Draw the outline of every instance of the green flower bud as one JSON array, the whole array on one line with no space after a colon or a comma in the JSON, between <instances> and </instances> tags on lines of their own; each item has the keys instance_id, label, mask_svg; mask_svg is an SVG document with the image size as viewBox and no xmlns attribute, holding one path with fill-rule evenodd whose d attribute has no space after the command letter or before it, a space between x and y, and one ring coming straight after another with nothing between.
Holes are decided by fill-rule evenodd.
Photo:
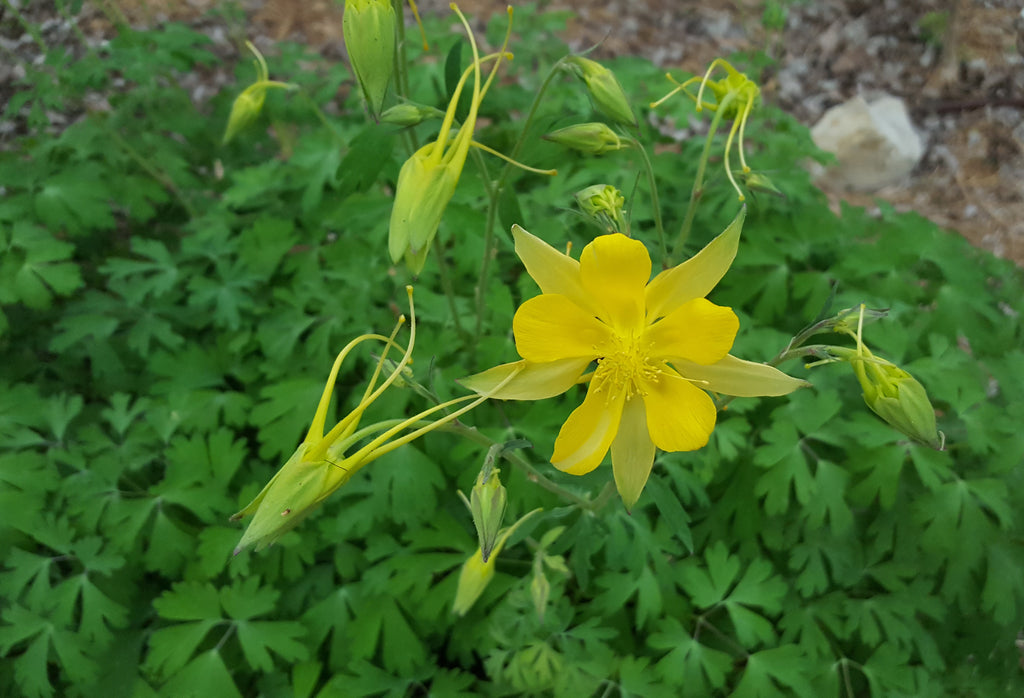
<instances>
[{"instance_id":1,"label":"green flower bud","mask_svg":"<svg viewBox=\"0 0 1024 698\"><path fill-rule=\"evenodd\" d=\"M269 74L266 62L262 55L251 42L246 41L246 46L255 56L254 64L257 76L256 81L248 86L233 102L226 129L222 141L225 145L231 140L242 130L257 118L262 109L267 91L273 88L290 90L295 89L294 85L269 80Z\"/></svg>"},{"instance_id":2,"label":"green flower bud","mask_svg":"<svg viewBox=\"0 0 1024 698\"><path fill-rule=\"evenodd\" d=\"M492 555L487 561L483 561L481 552L479 548L464 564L460 572L455 599L452 610L456 615L463 616L473 605L489 584L494 575L494 570L497 554Z\"/></svg>"},{"instance_id":3,"label":"green flower bud","mask_svg":"<svg viewBox=\"0 0 1024 698\"><path fill-rule=\"evenodd\" d=\"M587 154L599 155L608 152L624 149L629 146L609 126L602 122L588 122L563 128L546 135L545 139Z\"/></svg>"},{"instance_id":4,"label":"green flower bud","mask_svg":"<svg viewBox=\"0 0 1024 698\"><path fill-rule=\"evenodd\" d=\"M597 184L586 188L576 193L575 197L577 204L583 213L594 220L598 225L610 232L618 232L627 234L623 208L625 200L620 191L610 184Z\"/></svg>"},{"instance_id":5,"label":"green flower bud","mask_svg":"<svg viewBox=\"0 0 1024 698\"><path fill-rule=\"evenodd\" d=\"M392 124L405 127L414 126L431 119L441 119L445 116L443 112L435 108L412 103L402 103L389 108L380 115L380 122Z\"/></svg>"},{"instance_id":6,"label":"green flower bud","mask_svg":"<svg viewBox=\"0 0 1024 698\"><path fill-rule=\"evenodd\" d=\"M490 582L494 575L496 560L503 547L516 529L542 509L536 509L527 513L514 524L503 530L498 534L496 543L489 557L485 561L482 552L479 548L466 560L460 572L453 608L453 613L462 616L471 608Z\"/></svg>"},{"instance_id":7,"label":"green flower bud","mask_svg":"<svg viewBox=\"0 0 1024 698\"><path fill-rule=\"evenodd\" d=\"M312 449L313 443L303 443L250 504L230 518L234 521L251 514L253 518L235 549L235 555L249 545L254 545L256 551L273 544L319 507L330 494L347 481L348 477L339 478L334 466L324 461L308 461L304 459L306 452Z\"/></svg>"},{"instance_id":8,"label":"green flower bud","mask_svg":"<svg viewBox=\"0 0 1024 698\"><path fill-rule=\"evenodd\" d=\"M636 128L637 121L623 90L613 73L598 62L579 56L573 56L567 59L567 67L584 81L595 107L602 113L618 123Z\"/></svg>"},{"instance_id":9,"label":"green flower bud","mask_svg":"<svg viewBox=\"0 0 1024 698\"><path fill-rule=\"evenodd\" d=\"M470 506L479 541L483 561L487 562L496 543L507 505L507 495L506 490L499 480L499 470L492 466L489 457L480 472L471 493ZM499 444L495 446L500 450L503 446Z\"/></svg>"},{"instance_id":10,"label":"green flower bud","mask_svg":"<svg viewBox=\"0 0 1024 698\"><path fill-rule=\"evenodd\" d=\"M380 112L394 68L395 40L397 22L394 7L390 0L346 0L343 21L343 34L351 65L372 114L376 115Z\"/></svg>"},{"instance_id":11,"label":"green flower bud","mask_svg":"<svg viewBox=\"0 0 1024 698\"><path fill-rule=\"evenodd\" d=\"M915 441L935 449L941 449L941 439L937 431L935 413L924 387L906 371L888 361L875 357L862 346L863 356L850 360L862 388L864 399L869 408L890 425Z\"/></svg>"}]
</instances>

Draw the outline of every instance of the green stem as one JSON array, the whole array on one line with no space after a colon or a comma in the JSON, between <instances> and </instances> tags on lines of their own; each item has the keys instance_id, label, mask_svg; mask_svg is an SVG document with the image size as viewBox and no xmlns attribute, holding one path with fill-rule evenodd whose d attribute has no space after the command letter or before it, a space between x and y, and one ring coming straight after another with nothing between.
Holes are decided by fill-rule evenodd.
<instances>
[{"instance_id":1,"label":"green stem","mask_svg":"<svg viewBox=\"0 0 1024 698\"><path fill-rule=\"evenodd\" d=\"M336 142L340 145L344 145L345 142L335 126L329 119L304 88L300 88L299 92L305 100L310 108L318 119L330 132Z\"/></svg>"},{"instance_id":2,"label":"green stem","mask_svg":"<svg viewBox=\"0 0 1024 698\"><path fill-rule=\"evenodd\" d=\"M733 94L729 93L718 106L711 122L705 144L698 165L698 169L693 185L686 213L673 254L682 252L690 234L698 202L703 193L704 178L712 144L718 128L722 121L724 113L734 98ZM671 266L671 260L667 265Z\"/></svg>"},{"instance_id":3,"label":"green stem","mask_svg":"<svg viewBox=\"0 0 1024 698\"><path fill-rule=\"evenodd\" d=\"M408 59L406 49L406 35L404 21L404 0L393 0L397 20L396 24L397 38L395 50L394 82L397 95L404 99L409 100L408 67ZM413 129L403 129L403 137L411 155L419 149L417 138Z\"/></svg>"},{"instance_id":4,"label":"green stem","mask_svg":"<svg viewBox=\"0 0 1024 698\"><path fill-rule=\"evenodd\" d=\"M627 138L641 154L650 189L655 223L659 242L663 268L670 267L666 241L660 207L660 202L655 178L652 163L643 145L637 138Z\"/></svg>"},{"instance_id":5,"label":"green stem","mask_svg":"<svg viewBox=\"0 0 1024 698\"><path fill-rule=\"evenodd\" d=\"M499 187L491 182L488 169L482 156L477 149L471 148L475 162L479 170L487 191L488 199L487 217L484 231L484 250L477 282L475 298L476 308L476 315L474 333L475 340L479 341L482 329L486 300L486 293L489 277L491 259L496 253L496 246L494 230L496 218Z\"/></svg>"},{"instance_id":6,"label":"green stem","mask_svg":"<svg viewBox=\"0 0 1024 698\"><path fill-rule=\"evenodd\" d=\"M511 162L506 162L497 180L492 186L486 175L486 166L482 167L485 185L488 189L489 200L487 218L484 231L485 243L478 281L476 297L476 317L474 337L478 340L482 329L490 265L490 261L496 254L497 240L494 231L497 215L498 198L506 185L513 166ZM564 57L553 66L537 91L512 150L509 160L517 160L544 94L564 61ZM483 162L482 158L476 153L477 157Z\"/></svg>"},{"instance_id":7,"label":"green stem","mask_svg":"<svg viewBox=\"0 0 1024 698\"><path fill-rule=\"evenodd\" d=\"M595 512L605 505L614 491L614 484L610 482L600 494L595 499L588 499L580 496L562 487L542 474L535 468L517 451L503 451L502 456L525 474L528 479L556 495L587 511ZM489 447L501 443L474 428L467 426L461 422L455 421L441 428L464 437L473 442Z\"/></svg>"},{"instance_id":8,"label":"green stem","mask_svg":"<svg viewBox=\"0 0 1024 698\"><path fill-rule=\"evenodd\" d=\"M457 309L455 298L455 293L449 273L448 267L444 257L444 248L442 243L440 229L434 236L433 243L434 249L438 262L439 276L457 332L464 342L467 340L466 333L461 323Z\"/></svg>"}]
</instances>

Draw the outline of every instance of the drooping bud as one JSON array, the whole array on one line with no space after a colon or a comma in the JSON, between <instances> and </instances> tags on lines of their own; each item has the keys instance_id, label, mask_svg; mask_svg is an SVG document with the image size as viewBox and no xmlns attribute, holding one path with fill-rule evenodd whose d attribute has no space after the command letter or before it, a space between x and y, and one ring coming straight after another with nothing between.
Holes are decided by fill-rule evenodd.
<instances>
[{"instance_id":1,"label":"drooping bud","mask_svg":"<svg viewBox=\"0 0 1024 698\"><path fill-rule=\"evenodd\" d=\"M499 478L499 469L493 467L494 454L489 453L483 467L477 477L476 483L471 492L470 506L479 541L483 561L487 562L496 543L507 505L507 493ZM491 452L503 449L503 444L496 444L490 448Z\"/></svg>"},{"instance_id":2,"label":"drooping bud","mask_svg":"<svg viewBox=\"0 0 1024 698\"><path fill-rule=\"evenodd\" d=\"M392 0L346 0L343 19L343 34L351 65L370 110L373 115L379 114L394 70L395 40L397 21Z\"/></svg>"},{"instance_id":3,"label":"drooping bud","mask_svg":"<svg viewBox=\"0 0 1024 698\"><path fill-rule=\"evenodd\" d=\"M871 410L893 427L912 439L934 449L941 450L942 444L936 425L935 412L924 388L911 374L886 360L875 357L865 349L863 358L850 360L861 385L865 402Z\"/></svg>"},{"instance_id":4,"label":"drooping bud","mask_svg":"<svg viewBox=\"0 0 1024 698\"><path fill-rule=\"evenodd\" d=\"M232 105L222 142L226 144L231 140L243 129L255 120L261 112L264 103L267 90L274 88L290 90L295 89L295 85L269 80L269 72L265 59L255 46L250 42L246 40L246 47L255 55L254 64L257 76L256 80L238 95Z\"/></svg>"},{"instance_id":5,"label":"drooping bud","mask_svg":"<svg viewBox=\"0 0 1024 698\"><path fill-rule=\"evenodd\" d=\"M941 451L945 440L937 430L935 412L923 386L908 372L889 361L875 356L864 344L862 336L865 317L871 320L883 315L885 311L870 311L862 304L858 309L851 309L840 312L833 321L833 330L851 335L857 342L857 349L829 347L827 352L837 359L850 363L861 386L864 400L868 407L891 426L917 442ZM859 314L855 333L850 325L850 318L855 311Z\"/></svg>"},{"instance_id":6,"label":"drooping bud","mask_svg":"<svg viewBox=\"0 0 1024 698\"><path fill-rule=\"evenodd\" d=\"M637 121L621 86L612 71L597 62L581 56L573 56L566 59L566 67L582 79L596 108L605 115L620 124L636 128Z\"/></svg>"},{"instance_id":7,"label":"drooping bud","mask_svg":"<svg viewBox=\"0 0 1024 698\"><path fill-rule=\"evenodd\" d=\"M453 613L462 616L470 609L489 584L494 575L496 560L503 547L515 530L541 509L538 508L524 515L516 523L500 532L491 554L485 561L481 549L477 549L465 562L460 572L456 594L453 604Z\"/></svg>"},{"instance_id":8,"label":"drooping bud","mask_svg":"<svg viewBox=\"0 0 1024 698\"><path fill-rule=\"evenodd\" d=\"M562 128L544 136L545 139L586 154L598 155L627 148L629 142L624 142L608 125L602 122L588 122Z\"/></svg>"}]
</instances>

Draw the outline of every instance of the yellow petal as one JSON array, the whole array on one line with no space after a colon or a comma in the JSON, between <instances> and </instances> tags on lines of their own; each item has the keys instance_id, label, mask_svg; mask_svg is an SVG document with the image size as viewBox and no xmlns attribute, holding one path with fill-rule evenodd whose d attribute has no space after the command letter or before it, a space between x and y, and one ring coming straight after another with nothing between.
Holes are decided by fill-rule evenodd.
<instances>
[{"instance_id":1,"label":"yellow petal","mask_svg":"<svg viewBox=\"0 0 1024 698\"><path fill-rule=\"evenodd\" d=\"M540 400L559 395L575 384L590 362L590 358L572 358L538 364L531 363L524 360L497 366L483 372L461 379L458 383L479 394L487 394L518 370L519 374L497 392L492 394L492 398L510 400Z\"/></svg>"},{"instance_id":2,"label":"yellow petal","mask_svg":"<svg viewBox=\"0 0 1024 698\"><path fill-rule=\"evenodd\" d=\"M700 364L712 364L724 358L732 346L739 327L739 320L730 308L716 305L703 298L697 298L684 304L646 330L644 339L650 343L648 353L655 357L684 358L689 361Z\"/></svg>"},{"instance_id":3,"label":"yellow petal","mask_svg":"<svg viewBox=\"0 0 1024 698\"><path fill-rule=\"evenodd\" d=\"M611 393L601 389L602 385L611 385L595 379L591 384L583 404L574 411L563 425L556 440L551 461L559 469L574 475L586 474L598 466L608 451L619 427L625 396L625 390L618 390Z\"/></svg>"},{"instance_id":4,"label":"yellow petal","mask_svg":"<svg viewBox=\"0 0 1024 698\"><path fill-rule=\"evenodd\" d=\"M611 329L565 296L552 294L544 294L530 299L521 305L514 316L513 325L517 351L526 360L536 363L546 362L569 358L596 358L602 354L611 340Z\"/></svg>"},{"instance_id":5,"label":"yellow petal","mask_svg":"<svg viewBox=\"0 0 1024 698\"><path fill-rule=\"evenodd\" d=\"M717 412L714 403L706 393L672 372L662 373L657 381L644 381L644 402L647 409L647 420L650 437L656 446L665 451L692 451L705 446L715 425Z\"/></svg>"},{"instance_id":6,"label":"yellow petal","mask_svg":"<svg viewBox=\"0 0 1024 698\"><path fill-rule=\"evenodd\" d=\"M625 403L618 432L611 446L611 457L616 487L627 509L631 510L638 499L648 479L653 463L656 449L650 437L647 424L646 409L643 400L634 397Z\"/></svg>"},{"instance_id":7,"label":"yellow petal","mask_svg":"<svg viewBox=\"0 0 1024 698\"><path fill-rule=\"evenodd\" d=\"M628 332L642 325L644 317L644 290L651 276L651 259L643 243L620 234L597 236L581 253L580 268L582 285L601 319L621 331Z\"/></svg>"},{"instance_id":8,"label":"yellow petal","mask_svg":"<svg viewBox=\"0 0 1024 698\"><path fill-rule=\"evenodd\" d=\"M746 211L745 206L726 229L692 258L673 268L663 271L651 281L646 290L646 303L649 322L668 314L681 305L696 298L703 298L713 289L729 269L735 257Z\"/></svg>"},{"instance_id":9,"label":"yellow petal","mask_svg":"<svg viewBox=\"0 0 1024 698\"><path fill-rule=\"evenodd\" d=\"M746 397L786 395L802 387L809 387L810 383L787 375L776 368L764 364L747 361L728 355L719 362L709 365L701 365L688 361L673 360L672 365L682 376L693 381L699 381L701 386L707 390L731 396Z\"/></svg>"},{"instance_id":10,"label":"yellow petal","mask_svg":"<svg viewBox=\"0 0 1024 698\"><path fill-rule=\"evenodd\" d=\"M544 294L557 294L565 296L577 303L580 307L589 309L591 305L583 289L580 278L580 266L578 261L557 250L518 225L512 225L512 231L515 242L515 250L529 274L536 282Z\"/></svg>"}]
</instances>

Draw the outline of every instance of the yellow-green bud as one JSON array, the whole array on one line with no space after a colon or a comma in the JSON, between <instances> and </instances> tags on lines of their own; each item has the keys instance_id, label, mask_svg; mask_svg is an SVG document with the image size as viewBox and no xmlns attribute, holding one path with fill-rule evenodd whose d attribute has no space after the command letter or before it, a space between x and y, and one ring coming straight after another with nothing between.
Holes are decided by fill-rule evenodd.
<instances>
[{"instance_id":1,"label":"yellow-green bud","mask_svg":"<svg viewBox=\"0 0 1024 698\"><path fill-rule=\"evenodd\" d=\"M455 144L459 150L450 157L434 158L435 149L444 147L434 142L424 145L404 163L399 173L389 227L389 250L392 261L397 263L404 256L410 270L418 275L424 267L430 244L438 230L444 212L455 192L463 167L471 133L460 131L457 141L461 138L462 145Z\"/></svg>"},{"instance_id":2,"label":"yellow-green bud","mask_svg":"<svg viewBox=\"0 0 1024 698\"><path fill-rule=\"evenodd\" d=\"M636 118L621 86L612 72L598 62L579 56L573 56L567 59L567 67L584 81L594 105L599 111L618 123L633 127L637 126Z\"/></svg>"},{"instance_id":3,"label":"yellow-green bud","mask_svg":"<svg viewBox=\"0 0 1024 698\"><path fill-rule=\"evenodd\" d=\"M613 232L627 233L623 211L625 200L620 191L610 184L596 184L588 187L576 193L575 197L577 204L583 213L597 222L600 226Z\"/></svg>"},{"instance_id":4,"label":"yellow-green bud","mask_svg":"<svg viewBox=\"0 0 1024 698\"><path fill-rule=\"evenodd\" d=\"M493 577L497 558L505 544L518 527L542 509L538 508L524 515L515 524L500 531L493 549L485 562L482 552L479 548L468 558L461 569L455 599L453 605L453 613L462 616L469 610L483 592Z\"/></svg>"},{"instance_id":5,"label":"yellow-green bud","mask_svg":"<svg viewBox=\"0 0 1024 698\"><path fill-rule=\"evenodd\" d=\"M850 360L862 388L864 399L869 408L890 425L915 441L935 449L941 449L941 440L937 430L934 410L923 386L906 371L888 361L872 356L870 352L862 348L866 355Z\"/></svg>"},{"instance_id":6,"label":"yellow-green bud","mask_svg":"<svg viewBox=\"0 0 1024 698\"><path fill-rule=\"evenodd\" d=\"M273 88L290 90L295 89L295 85L269 80L269 74L266 62L262 55L251 42L246 41L246 46L253 54L255 58L256 80L240 93L233 103L222 143L226 144L243 129L257 118L263 107L267 90Z\"/></svg>"},{"instance_id":7,"label":"yellow-green bud","mask_svg":"<svg viewBox=\"0 0 1024 698\"><path fill-rule=\"evenodd\" d=\"M545 139L587 154L599 155L608 152L624 149L629 146L604 122L588 122L563 128L546 135Z\"/></svg>"},{"instance_id":8,"label":"yellow-green bud","mask_svg":"<svg viewBox=\"0 0 1024 698\"><path fill-rule=\"evenodd\" d=\"M488 561L497 539L507 506L507 495L506 490L499 480L499 469L493 467L488 459L479 473L470 498L470 506L475 527L477 531L483 562Z\"/></svg>"},{"instance_id":9,"label":"yellow-green bud","mask_svg":"<svg viewBox=\"0 0 1024 698\"><path fill-rule=\"evenodd\" d=\"M249 545L254 545L256 552L274 543L319 507L321 502L349 478L338 479L335 465L325 461L308 461L303 458L312 447L310 443L303 443L263 489L245 508L231 517L233 521L252 514L253 518L235 549L235 555Z\"/></svg>"},{"instance_id":10,"label":"yellow-green bud","mask_svg":"<svg viewBox=\"0 0 1024 698\"><path fill-rule=\"evenodd\" d=\"M246 88L233 102L226 129L221 143L226 144L242 130L256 119L261 111L265 99L266 89L258 83Z\"/></svg>"},{"instance_id":11,"label":"yellow-green bud","mask_svg":"<svg viewBox=\"0 0 1024 698\"><path fill-rule=\"evenodd\" d=\"M768 176L758 172L751 171L742 175L744 183L750 190L768 193L784 199L786 195L780 190Z\"/></svg>"},{"instance_id":12,"label":"yellow-green bud","mask_svg":"<svg viewBox=\"0 0 1024 698\"><path fill-rule=\"evenodd\" d=\"M343 34L351 65L372 114L376 115L380 112L394 68L395 39L397 22L394 7L391 0L346 0L343 21Z\"/></svg>"},{"instance_id":13,"label":"yellow-green bud","mask_svg":"<svg viewBox=\"0 0 1024 698\"><path fill-rule=\"evenodd\" d=\"M386 123L407 127L414 126L431 119L440 119L444 118L444 112L436 108L408 102L390 107L380 115L380 121Z\"/></svg>"},{"instance_id":14,"label":"yellow-green bud","mask_svg":"<svg viewBox=\"0 0 1024 698\"><path fill-rule=\"evenodd\" d=\"M490 582L494 575L494 570L497 554L493 555L485 562L482 557L481 551L478 549L464 564L460 572L455 600L452 609L453 613L462 616L471 608Z\"/></svg>"}]
</instances>

